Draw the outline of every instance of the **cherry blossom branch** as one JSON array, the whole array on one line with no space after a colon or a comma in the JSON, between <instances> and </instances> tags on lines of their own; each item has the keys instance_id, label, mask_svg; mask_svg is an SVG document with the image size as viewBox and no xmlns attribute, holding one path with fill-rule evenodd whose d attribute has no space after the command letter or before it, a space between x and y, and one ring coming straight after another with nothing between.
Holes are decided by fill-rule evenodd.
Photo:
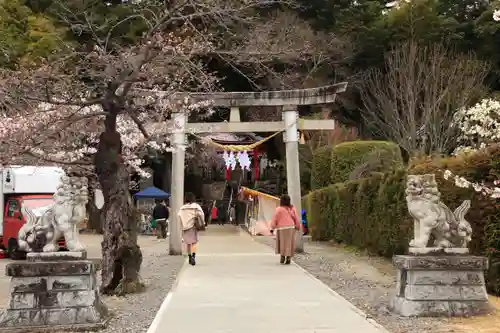
<instances>
[{"instance_id":1,"label":"cherry blossom branch","mask_svg":"<svg viewBox=\"0 0 500 333\"><path fill-rule=\"evenodd\" d=\"M150 137L145 127L143 122L134 114L128 110L127 109L128 114L137 126L140 131L146 139L149 139Z\"/></svg>"},{"instance_id":2,"label":"cherry blossom branch","mask_svg":"<svg viewBox=\"0 0 500 333\"><path fill-rule=\"evenodd\" d=\"M455 186L463 188L473 188L476 192L484 194L489 196L492 198L500 198L500 187L495 187L491 188L485 185L484 182L481 184L468 181L466 178L454 174L449 170L445 170L443 173L443 178L448 181L451 177L454 180ZM500 180L494 181L494 185L500 185Z\"/></svg>"},{"instance_id":3,"label":"cherry blossom branch","mask_svg":"<svg viewBox=\"0 0 500 333\"><path fill-rule=\"evenodd\" d=\"M37 152L36 149L32 148L26 152L30 155L41 160L48 162L55 163L61 165L83 165L92 166L93 162L89 160L87 161L84 160L70 161L60 159Z\"/></svg>"},{"instance_id":4,"label":"cherry blossom branch","mask_svg":"<svg viewBox=\"0 0 500 333\"><path fill-rule=\"evenodd\" d=\"M244 57L235 52L223 50L232 48L221 36L222 29L225 36L235 36L231 29L237 30L240 25L248 28L252 24L266 24L264 20L257 20L259 14L253 9L286 1L236 0L229 2L223 0L179 1L173 9L166 7L159 13L145 3L136 5L141 11L109 27L97 25L85 11L76 14L66 4L61 2L64 13L62 17L68 26L87 30L94 42L93 48L82 51L78 49L71 50L41 68L12 73L7 81L0 80L0 92L17 98L24 103L8 111L8 117L17 125L13 126L0 126L0 140L6 149L20 155L24 154L63 165L86 165L95 152L105 119L112 116L123 145L123 158L132 170L139 172L145 152L155 149L164 152L169 150L169 137L165 135L172 123L171 111L181 109L196 113L201 117L208 113L203 103L192 104L189 100L181 105L176 104L172 96L177 92L220 90L218 78L206 68L200 57L219 57L237 67L247 59L253 61L251 65L278 77L266 63L266 57L288 59L301 58L301 50L311 50L311 44L304 42L308 38L285 43L286 50L277 49L278 45L270 43L264 49L255 43L239 45L241 50L248 53ZM149 28L140 42L135 45L122 46L112 45L113 31L119 26L135 18L144 19ZM150 90L145 96L135 92L139 89ZM273 35L278 24L270 29L269 35ZM244 39L252 41L251 34Z\"/></svg>"}]
</instances>

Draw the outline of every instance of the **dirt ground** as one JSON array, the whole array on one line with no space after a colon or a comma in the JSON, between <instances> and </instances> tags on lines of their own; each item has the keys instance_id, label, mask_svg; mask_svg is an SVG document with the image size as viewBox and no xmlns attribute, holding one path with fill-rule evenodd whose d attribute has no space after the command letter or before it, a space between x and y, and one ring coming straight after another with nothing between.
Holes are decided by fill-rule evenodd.
<instances>
[{"instance_id":1,"label":"dirt ground","mask_svg":"<svg viewBox=\"0 0 500 333\"><path fill-rule=\"evenodd\" d=\"M500 297L490 296L489 298L492 309L492 313L485 316L466 318L451 318L448 323L443 326L438 332L455 333L469 333L473 332L478 333L500 333ZM384 274L391 274L395 272L391 263L383 259L365 256L361 253L358 252L353 249L331 245L332 248L341 249L346 251L355 253L358 257L363 258L369 263L371 267ZM366 271L366 267L360 270L358 266L357 273Z\"/></svg>"},{"instance_id":2,"label":"dirt ground","mask_svg":"<svg viewBox=\"0 0 500 333\"><path fill-rule=\"evenodd\" d=\"M451 328L453 333L500 333L500 298L491 296L490 299L490 303L494 309L493 313L489 315L485 316L469 318L460 318L452 319L449 328Z\"/></svg>"},{"instance_id":3,"label":"dirt ground","mask_svg":"<svg viewBox=\"0 0 500 333\"><path fill-rule=\"evenodd\" d=\"M454 333L500 333L500 297L490 296L489 299L492 307L492 311L489 315L467 318L451 318L442 328L438 329L438 332ZM344 251L355 253L358 257L363 258L366 262L370 264L369 266L377 270L385 275L395 273L395 271L390 261L379 258L369 257L349 248L343 248ZM355 269L356 273L368 271L366 267L361 270L358 264L358 269ZM342 249L342 246L333 246L332 244L331 248Z\"/></svg>"},{"instance_id":4,"label":"dirt ground","mask_svg":"<svg viewBox=\"0 0 500 333\"><path fill-rule=\"evenodd\" d=\"M456 333L500 333L500 297L490 296L489 299L492 307L492 311L489 315L467 318L450 318L447 323L437 330L437 332ZM395 273L395 271L390 261L379 258L369 257L352 249L339 246L330 245L332 248L339 249L354 253L368 263L370 267L377 270L384 275ZM370 269L367 270L367 267L359 267L365 265L358 265L354 271L358 274L366 274ZM355 267L351 267L352 270Z\"/></svg>"}]
</instances>

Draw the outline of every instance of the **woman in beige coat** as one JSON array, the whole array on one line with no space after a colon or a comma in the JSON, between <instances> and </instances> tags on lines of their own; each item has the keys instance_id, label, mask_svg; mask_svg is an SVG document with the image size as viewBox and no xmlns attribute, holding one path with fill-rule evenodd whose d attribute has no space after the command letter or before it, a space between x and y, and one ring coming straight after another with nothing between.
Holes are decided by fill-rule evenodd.
<instances>
[{"instance_id":1,"label":"woman in beige coat","mask_svg":"<svg viewBox=\"0 0 500 333\"><path fill-rule=\"evenodd\" d=\"M200 205L195 202L195 196L191 193L187 193L185 199L185 203L180 209L178 215L180 221L182 226L183 232L183 240L186 245L189 258L189 264L194 266L196 263L195 257L196 255L196 246L198 242L198 231L196 227L196 219L200 219L204 224L204 213Z\"/></svg>"}]
</instances>

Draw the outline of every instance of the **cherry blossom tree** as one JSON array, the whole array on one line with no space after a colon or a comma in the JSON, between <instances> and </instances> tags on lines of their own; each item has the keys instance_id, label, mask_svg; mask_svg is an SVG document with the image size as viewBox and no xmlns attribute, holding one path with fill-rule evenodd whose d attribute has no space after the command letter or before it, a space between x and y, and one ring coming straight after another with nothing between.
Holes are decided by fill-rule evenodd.
<instances>
[{"instance_id":1,"label":"cherry blossom tree","mask_svg":"<svg viewBox=\"0 0 500 333\"><path fill-rule=\"evenodd\" d=\"M1 131L8 150L6 156L20 156L28 154L42 160L73 168L92 168L96 175L105 199L103 210L104 227L102 284L103 292L121 294L142 289L139 274L142 257L136 238L137 227L134 219L129 192L130 169L140 171L140 151L149 147L166 147L166 142L161 141L160 133L168 131L171 121L168 114L173 107L188 108L188 101L180 105L174 105L168 101L168 93L184 89L183 84L191 75L181 67L180 71L158 55L173 52L180 58L189 57L190 50L182 50L189 38L171 38L166 40L159 33L145 43L132 49L126 54L115 55L97 47L90 53L82 54L76 50L64 61L34 70L12 75L6 86L7 93L20 92L22 110L10 110L12 114L6 114ZM159 96L154 95L139 102L131 91L133 84L140 85L148 79L160 76L158 69L163 67L165 77L171 75L173 79L168 84L162 83L161 89L166 92ZM85 73L83 79L77 74L64 75L76 67L76 72ZM190 69L194 71L202 71L194 62ZM191 40L194 45L185 47L192 49L198 41ZM148 52L157 54L154 58Z\"/></svg>"},{"instance_id":2,"label":"cherry blossom tree","mask_svg":"<svg viewBox=\"0 0 500 333\"><path fill-rule=\"evenodd\" d=\"M221 38L240 22L251 22L256 9L278 3L278 1L248 0L207 0L194 2L183 1L150 7L144 2L134 3L135 14L125 20L142 19L148 27L139 42L125 47L115 45L110 37L115 26L104 27L92 21L92 15L73 14L65 21L90 35L92 40L84 45L65 45L65 52L55 55L39 68L14 72L2 71L0 81L0 94L2 118L0 128L3 162L28 155L41 160L65 166L82 168L94 171L105 199L103 210L104 226L102 280L103 293L124 294L142 289L139 273L142 255L137 243L137 227L133 215L129 191L130 170L138 170L141 154L145 149L169 149L169 138L164 135L173 127L172 110L182 109L189 113L198 112L209 106L209 102L193 104L188 98L178 99L176 91L209 91L218 87L217 80L206 68L199 56L217 53ZM107 29L109 34L102 34L103 29Z\"/></svg>"}]
</instances>

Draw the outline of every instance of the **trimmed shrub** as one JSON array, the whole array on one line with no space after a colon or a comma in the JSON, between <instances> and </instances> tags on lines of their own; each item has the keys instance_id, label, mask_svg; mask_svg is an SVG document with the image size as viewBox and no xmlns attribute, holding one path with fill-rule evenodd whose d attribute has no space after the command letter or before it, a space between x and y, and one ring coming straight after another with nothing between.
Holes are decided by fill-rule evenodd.
<instances>
[{"instance_id":1,"label":"trimmed shrub","mask_svg":"<svg viewBox=\"0 0 500 333\"><path fill-rule=\"evenodd\" d=\"M333 184L348 181L351 174L357 167L366 168L370 171L382 171L377 168L382 167L386 170L396 167L401 167L403 163L399 146L392 142L386 141L353 141L336 145L331 151L330 182Z\"/></svg>"},{"instance_id":2,"label":"trimmed shrub","mask_svg":"<svg viewBox=\"0 0 500 333\"><path fill-rule=\"evenodd\" d=\"M487 243L488 249L486 250L486 254L489 258L489 270L487 276L487 287L489 292L496 295L500 295L500 226L496 223L489 223L486 228L486 235L488 235L488 239Z\"/></svg>"},{"instance_id":3,"label":"trimmed shrub","mask_svg":"<svg viewBox=\"0 0 500 333\"><path fill-rule=\"evenodd\" d=\"M308 225L312 239L325 241L333 239L335 228L337 221L335 218L334 209L335 205L338 200L337 195L339 185L333 185L310 193L305 199L306 205L305 204L308 221ZM324 222L328 220L328 224Z\"/></svg>"},{"instance_id":4,"label":"trimmed shrub","mask_svg":"<svg viewBox=\"0 0 500 333\"><path fill-rule=\"evenodd\" d=\"M354 217L352 213L356 210L355 205L355 196L360 182L348 182L343 184L337 184L336 190L334 195L335 199L334 201L335 205L331 208L335 217L334 240L339 243L352 244L354 243L352 226L354 223Z\"/></svg>"},{"instance_id":5,"label":"trimmed shrub","mask_svg":"<svg viewBox=\"0 0 500 333\"><path fill-rule=\"evenodd\" d=\"M373 248L369 249L370 251L386 257L390 257L394 254L401 254L405 252L407 248L413 232L413 221L407 211L407 207L405 195L406 177L406 171L401 169L386 176L379 187L373 210L371 217L374 225L376 237L376 242Z\"/></svg>"},{"instance_id":6,"label":"trimmed shrub","mask_svg":"<svg viewBox=\"0 0 500 333\"><path fill-rule=\"evenodd\" d=\"M371 178L367 178L360 181L355 196L354 202L355 210L353 213L354 221L352 224L353 241L353 245L363 249L368 249L372 252L376 245L377 227L373 218L372 218L379 188L385 176L386 175L380 174Z\"/></svg>"},{"instance_id":7,"label":"trimmed shrub","mask_svg":"<svg viewBox=\"0 0 500 333\"><path fill-rule=\"evenodd\" d=\"M352 141L343 143L333 146L328 146L322 147L314 151L312 159L311 176L311 189L314 190L323 188L332 184L341 183L347 181L353 172L358 172L363 175L366 170L370 176L374 172L388 171L388 170L402 166L403 162L399 146L392 142L386 141Z\"/></svg>"},{"instance_id":8,"label":"trimmed shrub","mask_svg":"<svg viewBox=\"0 0 500 333\"><path fill-rule=\"evenodd\" d=\"M408 235L408 229L411 230L410 219L406 217L406 204L404 195L405 177L405 170L398 170L393 173L385 175L377 174L372 177L356 181L337 184L313 192L307 197L308 201L307 208L310 218L309 222L312 238L318 240L332 240L365 249L372 253L389 257L396 253L404 253L409 240Z\"/></svg>"},{"instance_id":9,"label":"trimmed shrub","mask_svg":"<svg viewBox=\"0 0 500 333\"><path fill-rule=\"evenodd\" d=\"M311 190L311 169L313 157L313 154L310 148L306 145L299 145L299 167L301 186L301 193L304 195Z\"/></svg>"},{"instance_id":10,"label":"trimmed shrub","mask_svg":"<svg viewBox=\"0 0 500 333\"><path fill-rule=\"evenodd\" d=\"M312 166L310 171L311 177L311 190L320 189L328 186L331 184L330 179L331 157L332 149L330 146L325 146L320 148L319 148L313 152Z\"/></svg>"},{"instance_id":11,"label":"trimmed shrub","mask_svg":"<svg viewBox=\"0 0 500 333\"><path fill-rule=\"evenodd\" d=\"M462 157L423 160L411 166L409 170L399 169L386 174L375 173L372 177L333 185L310 193L307 198L307 208L310 219L310 228L313 239L326 240L333 240L365 249L374 254L390 257L396 254L402 254L407 250L408 244L413 235L413 220L408 214L405 195L406 179L407 174L419 174L434 173L441 193L441 200L453 210L466 199L471 199L472 205L466 217L473 227L473 238L469 247L472 254L490 256L490 269L487 275L487 286L490 293L500 294L500 206L497 200L476 192L472 189L465 189L456 186L453 180L445 180L442 176L447 168L456 175L463 177L470 181L491 183L500 177L500 145L481 152Z\"/></svg>"}]
</instances>

